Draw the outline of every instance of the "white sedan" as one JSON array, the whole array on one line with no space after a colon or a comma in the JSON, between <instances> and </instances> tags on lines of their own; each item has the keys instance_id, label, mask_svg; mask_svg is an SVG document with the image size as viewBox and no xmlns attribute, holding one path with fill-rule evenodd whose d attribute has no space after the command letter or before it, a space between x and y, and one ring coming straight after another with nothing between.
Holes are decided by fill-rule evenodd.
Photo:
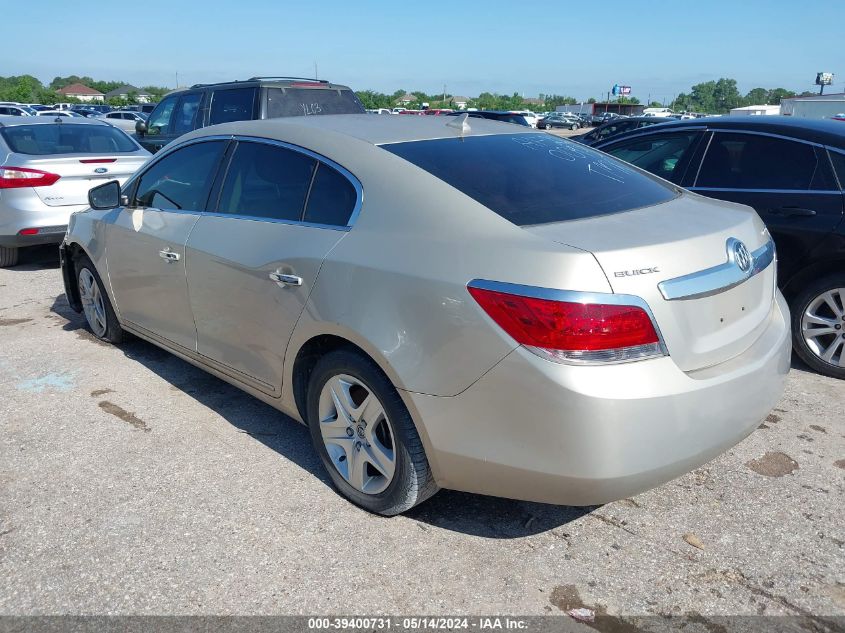
<instances>
[{"instance_id":1,"label":"white sedan","mask_svg":"<svg viewBox=\"0 0 845 633\"><path fill-rule=\"evenodd\" d=\"M107 122L129 133L134 133L136 122L141 121L146 121L146 118L138 112L121 110L106 113L102 118Z\"/></svg>"}]
</instances>

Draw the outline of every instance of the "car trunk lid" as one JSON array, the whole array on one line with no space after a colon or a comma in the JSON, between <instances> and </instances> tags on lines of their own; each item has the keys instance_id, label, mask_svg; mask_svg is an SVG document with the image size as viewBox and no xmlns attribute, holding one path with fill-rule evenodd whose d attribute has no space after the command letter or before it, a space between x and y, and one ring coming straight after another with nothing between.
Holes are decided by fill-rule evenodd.
<instances>
[{"instance_id":1,"label":"car trunk lid","mask_svg":"<svg viewBox=\"0 0 845 633\"><path fill-rule=\"evenodd\" d=\"M602 267L614 292L639 296L649 304L670 355L682 370L690 371L715 365L740 354L751 346L766 327L774 302L775 266L773 262L763 267L770 239L763 223L752 209L687 193L671 202L608 216L527 227L528 231L560 243L590 251ZM738 242L743 242L749 252L758 251L758 270L742 271L736 261Z\"/></svg>"},{"instance_id":2,"label":"car trunk lid","mask_svg":"<svg viewBox=\"0 0 845 633\"><path fill-rule=\"evenodd\" d=\"M111 180L118 180L121 184L143 164L148 156L137 154L95 155L51 156L43 158L34 158L29 156L17 166L58 174L61 178L53 185L33 188L37 195L47 206L63 206L88 204L88 191L94 187Z\"/></svg>"}]
</instances>

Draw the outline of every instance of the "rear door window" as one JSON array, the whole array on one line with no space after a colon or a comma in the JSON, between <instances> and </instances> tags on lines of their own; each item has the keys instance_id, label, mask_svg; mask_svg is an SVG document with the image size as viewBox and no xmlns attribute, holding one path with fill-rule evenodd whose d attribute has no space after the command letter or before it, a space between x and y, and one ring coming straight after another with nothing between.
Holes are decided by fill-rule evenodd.
<instances>
[{"instance_id":1,"label":"rear door window","mask_svg":"<svg viewBox=\"0 0 845 633\"><path fill-rule=\"evenodd\" d=\"M622 141L602 148L602 150L611 155L668 180L679 183L691 155L696 146L700 133L694 132L685 132L670 134L652 134Z\"/></svg>"},{"instance_id":2,"label":"rear door window","mask_svg":"<svg viewBox=\"0 0 845 633\"><path fill-rule=\"evenodd\" d=\"M156 162L146 171L140 177L135 194L135 206L148 207L165 210L178 210L201 211L205 208L211 185L217 170L226 142L222 141L206 141L192 144L174 151Z\"/></svg>"},{"instance_id":3,"label":"rear door window","mask_svg":"<svg viewBox=\"0 0 845 633\"><path fill-rule=\"evenodd\" d=\"M676 189L634 169L607 155L577 143L545 134L508 134L416 141L382 145L384 149L412 163L467 195L514 224L521 226L557 222L604 215L667 202L680 195Z\"/></svg>"},{"instance_id":4,"label":"rear door window","mask_svg":"<svg viewBox=\"0 0 845 633\"><path fill-rule=\"evenodd\" d=\"M814 147L808 144L780 138L754 134L715 132L705 155L695 186L699 187L758 190L763 189L794 190L805 191L811 189L818 166L817 156Z\"/></svg>"},{"instance_id":5,"label":"rear door window","mask_svg":"<svg viewBox=\"0 0 845 633\"><path fill-rule=\"evenodd\" d=\"M242 120L251 120L254 116L254 107L257 88L240 88L236 89L218 90L213 92L211 101L209 125Z\"/></svg>"},{"instance_id":6,"label":"rear door window","mask_svg":"<svg viewBox=\"0 0 845 633\"><path fill-rule=\"evenodd\" d=\"M296 87L287 87L283 88L267 88L267 118L329 114L349 114L366 113L355 93L348 89L309 88Z\"/></svg>"},{"instance_id":7,"label":"rear door window","mask_svg":"<svg viewBox=\"0 0 845 633\"><path fill-rule=\"evenodd\" d=\"M357 202L357 193L355 188L349 180L337 170L324 163L319 163L307 201L305 213L303 217L304 221L319 224L338 226L347 226Z\"/></svg>"},{"instance_id":8,"label":"rear door window","mask_svg":"<svg viewBox=\"0 0 845 633\"><path fill-rule=\"evenodd\" d=\"M240 142L237 147L231 160L221 194L218 212L279 220L301 221L308 191L312 181L317 161L309 156L286 148L262 143Z\"/></svg>"}]
</instances>

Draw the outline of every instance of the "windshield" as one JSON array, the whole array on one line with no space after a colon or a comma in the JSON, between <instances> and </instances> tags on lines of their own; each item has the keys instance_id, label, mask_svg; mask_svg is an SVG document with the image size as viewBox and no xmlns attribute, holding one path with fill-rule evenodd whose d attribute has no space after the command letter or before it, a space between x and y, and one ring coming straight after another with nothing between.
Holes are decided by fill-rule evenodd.
<instances>
[{"instance_id":1,"label":"windshield","mask_svg":"<svg viewBox=\"0 0 845 633\"><path fill-rule=\"evenodd\" d=\"M509 221L520 226L549 223L604 215L662 203L675 198L679 193L672 187L600 152L573 142L546 134L504 134L405 142L380 146L423 169L482 204Z\"/></svg>"},{"instance_id":2,"label":"windshield","mask_svg":"<svg viewBox=\"0 0 845 633\"><path fill-rule=\"evenodd\" d=\"M32 155L126 153L137 151L138 147L125 133L111 126L101 125L89 125L69 123L56 123L58 124L23 125L0 128L0 134L13 153Z\"/></svg>"}]
</instances>

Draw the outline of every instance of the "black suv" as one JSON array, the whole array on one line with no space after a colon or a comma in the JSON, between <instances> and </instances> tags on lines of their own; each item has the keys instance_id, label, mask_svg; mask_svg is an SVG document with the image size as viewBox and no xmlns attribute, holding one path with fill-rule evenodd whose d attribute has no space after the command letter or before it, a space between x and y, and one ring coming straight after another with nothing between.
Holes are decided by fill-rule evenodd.
<instances>
[{"instance_id":1,"label":"black suv","mask_svg":"<svg viewBox=\"0 0 845 633\"><path fill-rule=\"evenodd\" d=\"M621 135L592 146L700 194L753 207L766 224L777 246L779 283L790 305L792 316L793 348L803 361L821 373L845 379L845 125L837 121L797 119L779 116L707 118L669 123Z\"/></svg>"},{"instance_id":2,"label":"black suv","mask_svg":"<svg viewBox=\"0 0 845 633\"><path fill-rule=\"evenodd\" d=\"M231 121L325 114L351 114L366 113L362 104L350 88L323 80L283 77L254 77L248 80L214 84L199 84L186 89L173 92L164 97L150 114L147 122L138 122L136 126L137 141L147 150L154 153L181 135L202 127Z\"/></svg>"}]
</instances>

